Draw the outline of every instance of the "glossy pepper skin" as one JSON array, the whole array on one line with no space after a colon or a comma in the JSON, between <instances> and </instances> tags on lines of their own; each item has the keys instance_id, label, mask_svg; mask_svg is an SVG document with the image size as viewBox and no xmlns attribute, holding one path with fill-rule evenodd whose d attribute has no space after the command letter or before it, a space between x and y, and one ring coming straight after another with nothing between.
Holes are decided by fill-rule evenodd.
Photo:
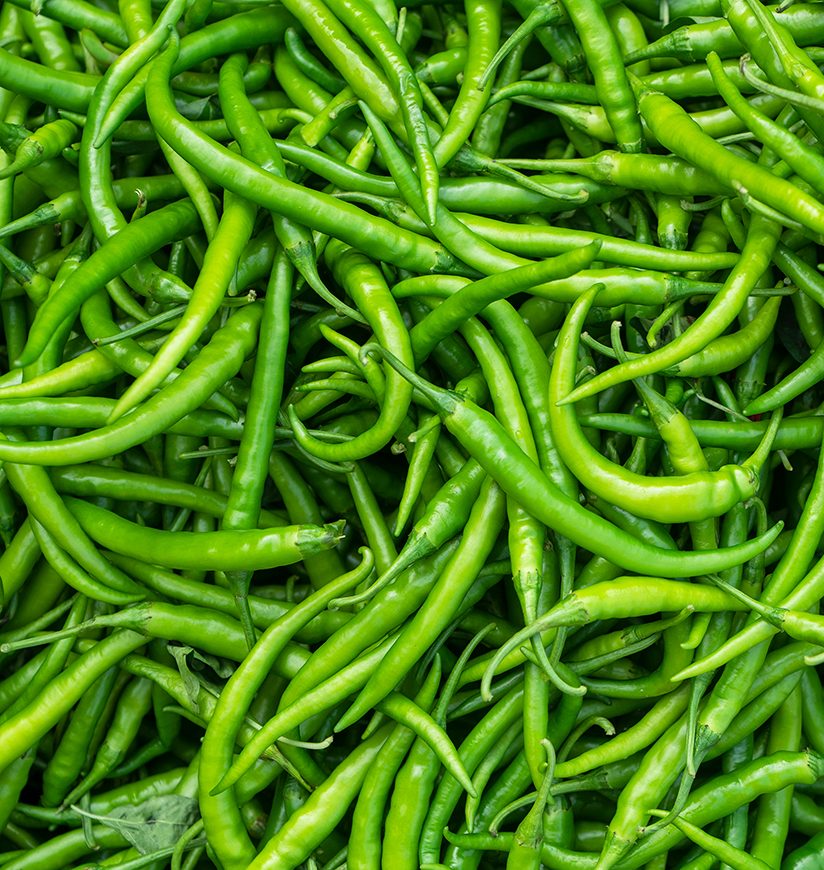
<instances>
[{"instance_id":1,"label":"glossy pepper skin","mask_svg":"<svg viewBox=\"0 0 824 870\"><path fill-rule=\"evenodd\" d=\"M9 870L105 863L124 867L329 868L505 867L598 870L719 862L731 867L810 869L820 851L823 700L820 681L824 518L821 405L824 209L821 10L803 2L779 9L750 0L672 0L668 14L649 0L472 0L459 4L310 0L240 6L208 0L90 4L85 0L11 1L0 5L0 851Z\"/></svg>"}]
</instances>

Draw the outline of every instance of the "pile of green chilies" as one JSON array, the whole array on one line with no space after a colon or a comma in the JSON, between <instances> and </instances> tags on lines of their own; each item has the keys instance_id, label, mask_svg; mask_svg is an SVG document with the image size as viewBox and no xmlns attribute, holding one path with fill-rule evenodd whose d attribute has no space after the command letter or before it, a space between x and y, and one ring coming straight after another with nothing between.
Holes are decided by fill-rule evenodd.
<instances>
[{"instance_id":1,"label":"pile of green chilies","mask_svg":"<svg viewBox=\"0 0 824 870\"><path fill-rule=\"evenodd\" d=\"M509 870L815 870L824 867L824 617L817 612L824 590L824 275L824 4L738 0L473 0L463 3L380 0L4 0L0 19L0 870L99 868L374 870L505 868Z\"/></svg>"}]
</instances>

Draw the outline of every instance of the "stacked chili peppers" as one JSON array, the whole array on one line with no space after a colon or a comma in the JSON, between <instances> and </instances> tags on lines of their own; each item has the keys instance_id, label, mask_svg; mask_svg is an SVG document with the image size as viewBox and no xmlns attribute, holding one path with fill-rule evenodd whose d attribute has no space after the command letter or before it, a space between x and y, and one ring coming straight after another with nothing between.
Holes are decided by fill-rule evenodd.
<instances>
[{"instance_id":1,"label":"stacked chili peppers","mask_svg":"<svg viewBox=\"0 0 824 870\"><path fill-rule=\"evenodd\" d=\"M397 5L391 0L167 0L9 0L0 7L0 314L0 538L0 868L18 870L78 867L367 868L810 868L824 866L824 692L821 688L824 488L821 375L824 371L824 281L817 265L824 226L823 11L818 5L763 6L758 0L523 0Z\"/></svg>"}]
</instances>

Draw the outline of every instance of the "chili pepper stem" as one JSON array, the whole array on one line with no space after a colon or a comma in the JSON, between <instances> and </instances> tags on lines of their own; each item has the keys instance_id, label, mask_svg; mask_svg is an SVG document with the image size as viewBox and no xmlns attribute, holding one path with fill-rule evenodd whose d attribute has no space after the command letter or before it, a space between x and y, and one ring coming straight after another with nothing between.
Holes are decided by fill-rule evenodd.
<instances>
[{"instance_id":1,"label":"chili pepper stem","mask_svg":"<svg viewBox=\"0 0 824 870\"><path fill-rule=\"evenodd\" d=\"M461 401L461 397L455 396L449 391L437 387L424 379L408 368L395 356L391 352L376 344L366 344L362 350L362 354L367 354L386 361L410 383L418 390L420 394L430 401L437 412L446 415L453 413Z\"/></svg>"},{"instance_id":2,"label":"chili pepper stem","mask_svg":"<svg viewBox=\"0 0 824 870\"><path fill-rule=\"evenodd\" d=\"M736 587L729 584L716 575L708 575L708 578L717 586L740 601L772 625L781 628L783 623L783 608L771 607L763 604Z\"/></svg>"},{"instance_id":3,"label":"chili pepper stem","mask_svg":"<svg viewBox=\"0 0 824 870\"><path fill-rule=\"evenodd\" d=\"M328 606L330 610L336 610L365 602L372 598L382 589L389 585L407 569L432 551L432 547L425 537L416 535L412 532L409 537L404 547L390 567L369 586L361 592L353 595L333 599Z\"/></svg>"},{"instance_id":4,"label":"chili pepper stem","mask_svg":"<svg viewBox=\"0 0 824 870\"><path fill-rule=\"evenodd\" d=\"M148 620L150 616L150 603L146 602L109 614L101 614L70 628L49 632L45 632L0 645L0 652L4 653L46 644L51 644L59 640L70 637L74 637L86 630L98 627L138 627L142 621Z\"/></svg>"}]
</instances>

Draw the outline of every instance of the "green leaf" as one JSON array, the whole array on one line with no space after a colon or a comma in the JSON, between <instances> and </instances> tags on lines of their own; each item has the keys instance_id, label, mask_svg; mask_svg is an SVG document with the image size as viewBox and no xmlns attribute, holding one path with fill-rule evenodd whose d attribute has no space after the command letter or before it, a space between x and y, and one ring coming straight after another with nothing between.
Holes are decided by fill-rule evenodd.
<instances>
[{"instance_id":1,"label":"green leaf","mask_svg":"<svg viewBox=\"0 0 824 870\"><path fill-rule=\"evenodd\" d=\"M197 709L197 704L200 686L200 682L196 675L191 671L186 657L193 652L192 647L184 646L169 645L168 650L175 660L179 672L183 680L187 694L193 704Z\"/></svg>"},{"instance_id":2,"label":"green leaf","mask_svg":"<svg viewBox=\"0 0 824 870\"><path fill-rule=\"evenodd\" d=\"M153 797L137 805L127 805L114 808L107 816L89 815L97 821L117 831L142 854L146 855L173 846L198 817L198 805L196 800L184 796L171 794Z\"/></svg>"}]
</instances>

